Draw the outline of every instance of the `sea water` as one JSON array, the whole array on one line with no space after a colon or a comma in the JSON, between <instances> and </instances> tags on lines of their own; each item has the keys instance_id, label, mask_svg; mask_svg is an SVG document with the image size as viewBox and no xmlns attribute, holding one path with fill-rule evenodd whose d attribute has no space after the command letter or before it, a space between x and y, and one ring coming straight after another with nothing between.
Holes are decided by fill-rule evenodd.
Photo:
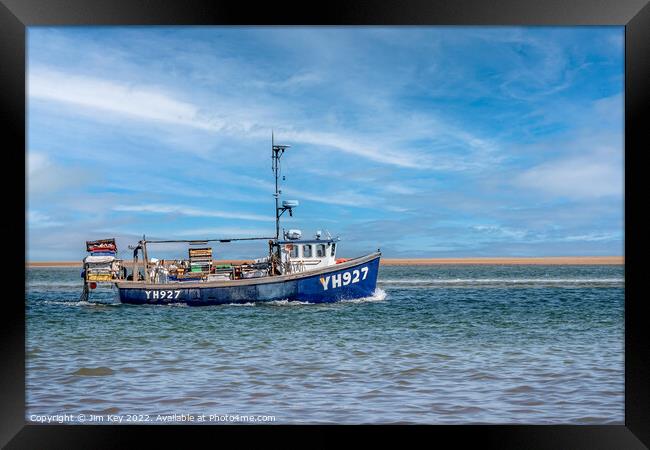
<instances>
[{"instance_id":1,"label":"sea water","mask_svg":"<svg viewBox=\"0 0 650 450\"><path fill-rule=\"evenodd\" d=\"M202 307L120 305L112 288L93 290L90 302L79 302L82 287L79 268L28 268L26 286L26 420L53 421L65 415L70 423L110 423L110 417L132 423L197 423L249 422L296 423L407 423L440 424L503 423L548 424L624 424L624 266L434 265L430 266L381 266L376 295L364 299L328 304L308 304L283 301Z\"/></svg>"}]
</instances>

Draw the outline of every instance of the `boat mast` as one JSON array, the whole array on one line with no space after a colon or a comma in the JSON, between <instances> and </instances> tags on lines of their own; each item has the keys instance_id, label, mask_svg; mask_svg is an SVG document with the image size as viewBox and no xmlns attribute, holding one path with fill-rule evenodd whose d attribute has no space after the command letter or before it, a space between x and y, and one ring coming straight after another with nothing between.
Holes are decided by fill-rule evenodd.
<instances>
[{"instance_id":1,"label":"boat mast","mask_svg":"<svg viewBox=\"0 0 650 450\"><path fill-rule=\"evenodd\" d=\"M276 228L276 241L279 240L279 222L281 213L284 212L285 208L281 208L279 204L279 196L281 192L279 189L279 165L280 159L286 148L291 147L287 145L276 145L274 142L274 135L272 131L272 169L274 173L275 179L275 191L274 195L275 199L275 206Z\"/></svg>"}]
</instances>

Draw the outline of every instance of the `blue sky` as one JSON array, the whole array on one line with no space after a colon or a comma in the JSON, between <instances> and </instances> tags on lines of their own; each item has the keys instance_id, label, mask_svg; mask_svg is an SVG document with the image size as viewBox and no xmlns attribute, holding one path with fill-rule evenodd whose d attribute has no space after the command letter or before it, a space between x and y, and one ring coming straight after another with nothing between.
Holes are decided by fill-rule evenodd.
<instances>
[{"instance_id":1,"label":"blue sky","mask_svg":"<svg viewBox=\"0 0 650 450\"><path fill-rule=\"evenodd\" d=\"M284 228L300 228L307 237L319 229L341 237L339 255L356 256L381 248L386 257L532 256L623 255L624 27L29 27L28 34L27 252L30 260L76 260L84 257L84 240L116 236L123 253L145 233L149 239L268 236L274 233L270 148L272 128L277 142L292 145L283 158L283 198L302 202L292 218L283 219ZM215 257L248 258L265 254L264 242L220 245ZM184 246L167 246L154 253L164 257L186 255Z\"/></svg>"}]
</instances>

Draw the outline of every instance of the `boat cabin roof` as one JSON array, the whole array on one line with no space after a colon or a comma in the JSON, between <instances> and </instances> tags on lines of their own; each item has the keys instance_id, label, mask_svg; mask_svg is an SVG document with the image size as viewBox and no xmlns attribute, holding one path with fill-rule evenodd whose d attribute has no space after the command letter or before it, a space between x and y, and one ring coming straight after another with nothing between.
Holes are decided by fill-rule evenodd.
<instances>
[{"instance_id":1,"label":"boat cabin roof","mask_svg":"<svg viewBox=\"0 0 650 450\"><path fill-rule=\"evenodd\" d=\"M337 242L337 240L333 239L312 239L310 240L286 240L278 241L277 243L281 245L290 244L314 244L312 243L321 244L328 244Z\"/></svg>"}]
</instances>

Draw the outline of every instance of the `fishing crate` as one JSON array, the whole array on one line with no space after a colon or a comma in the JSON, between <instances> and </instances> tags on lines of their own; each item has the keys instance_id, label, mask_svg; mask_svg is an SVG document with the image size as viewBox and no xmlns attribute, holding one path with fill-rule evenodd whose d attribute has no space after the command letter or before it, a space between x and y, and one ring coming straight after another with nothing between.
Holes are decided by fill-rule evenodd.
<instances>
[{"instance_id":1,"label":"fishing crate","mask_svg":"<svg viewBox=\"0 0 650 450\"><path fill-rule=\"evenodd\" d=\"M211 271L212 263L212 248L190 248L189 251L190 269L190 273L208 273Z\"/></svg>"},{"instance_id":2,"label":"fishing crate","mask_svg":"<svg viewBox=\"0 0 650 450\"><path fill-rule=\"evenodd\" d=\"M189 251L189 255L190 259L197 257L201 258L202 257L207 257L211 258L212 256L212 248L190 248Z\"/></svg>"},{"instance_id":3,"label":"fishing crate","mask_svg":"<svg viewBox=\"0 0 650 450\"><path fill-rule=\"evenodd\" d=\"M87 252L116 252L117 250L116 242L114 238L109 239L105 239L90 241L86 241Z\"/></svg>"},{"instance_id":4,"label":"fishing crate","mask_svg":"<svg viewBox=\"0 0 650 450\"><path fill-rule=\"evenodd\" d=\"M105 281L110 281L113 279L112 274L108 273L88 273L85 280L90 281L100 282Z\"/></svg>"}]
</instances>

